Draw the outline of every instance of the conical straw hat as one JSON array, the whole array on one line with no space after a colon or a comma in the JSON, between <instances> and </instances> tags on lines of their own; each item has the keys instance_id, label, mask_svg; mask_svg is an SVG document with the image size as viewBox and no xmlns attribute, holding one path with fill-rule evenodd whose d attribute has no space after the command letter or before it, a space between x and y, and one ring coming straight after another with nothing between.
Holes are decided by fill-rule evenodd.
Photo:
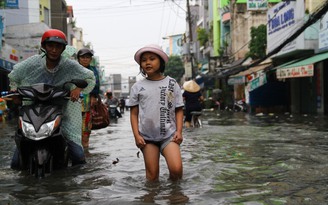
<instances>
[{"instance_id":1,"label":"conical straw hat","mask_svg":"<svg viewBox=\"0 0 328 205\"><path fill-rule=\"evenodd\" d=\"M200 87L195 81L191 80L190 81L186 81L183 85L184 90L190 92L198 92L200 89Z\"/></svg>"}]
</instances>

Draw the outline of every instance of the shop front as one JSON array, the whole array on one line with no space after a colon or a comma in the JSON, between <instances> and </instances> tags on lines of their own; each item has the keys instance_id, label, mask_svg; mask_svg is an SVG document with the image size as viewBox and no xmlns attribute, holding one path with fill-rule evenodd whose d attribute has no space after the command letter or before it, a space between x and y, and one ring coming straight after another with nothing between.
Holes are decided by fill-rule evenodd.
<instances>
[{"instance_id":1,"label":"shop front","mask_svg":"<svg viewBox=\"0 0 328 205\"><path fill-rule=\"evenodd\" d=\"M248 69L230 77L228 81L229 84L234 86L234 91L235 100L245 99L245 101L248 105L250 109L250 113L279 113L287 111L286 104L288 104L285 83L279 82L276 80L272 71L273 66L271 60L269 59L259 64L261 65L251 67Z\"/></svg>"},{"instance_id":2,"label":"shop front","mask_svg":"<svg viewBox=\"0 0 328 205\"><path fill-rule=\"evenodd\" d=\"M324 68L327 67L328 52L317 54L305 59L283 66L279 66L276 70L276 76L278 80L286 82L290 85L290 90L291 112L301 114L328 114L328 100L327 98L328 94L327 85L328 81L324 81L328 76L328 71Z\"/></svg>"}]
</instances>

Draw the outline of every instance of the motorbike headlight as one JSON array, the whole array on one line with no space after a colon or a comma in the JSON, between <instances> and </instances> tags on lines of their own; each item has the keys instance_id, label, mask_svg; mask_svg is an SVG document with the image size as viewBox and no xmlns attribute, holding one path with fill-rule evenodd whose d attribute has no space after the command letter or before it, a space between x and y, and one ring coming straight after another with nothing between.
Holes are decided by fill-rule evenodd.
<instances>
[{"instance_id":1,"label":"motorbike headlight","mask_svg":"<svg viewBox=\"0 0 328 205\"><path fill-rule=\"evenodd\" d=\"M22 130L23 134L28 138L34 140L41 140L51 135L56 129L60 124L60 117L58 116L57 115L56 119L50 122L43 124L40 128L38 132L36 132L34 126L31 124L27 122L25 122L20 119L21 120Z\"/></svg>"}]
</instances>

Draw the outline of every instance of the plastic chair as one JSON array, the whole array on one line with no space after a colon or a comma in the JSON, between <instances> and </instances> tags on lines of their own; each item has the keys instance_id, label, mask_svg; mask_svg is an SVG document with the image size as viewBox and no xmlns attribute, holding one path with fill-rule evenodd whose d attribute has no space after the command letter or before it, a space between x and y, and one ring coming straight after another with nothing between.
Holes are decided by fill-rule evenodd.
<instances>
[{"instance_id":1,"label":"plastic chair","mask_svg":"<svg viewBox=\"0 0 328 205\"><path fill-rule=\"evenodd\" d=\"M192 117L191 122L191 126L195 128L197 127L200 128L204 127L202 125L201 117L202 113L201 111L195 111L191 112Z\"/></svg>"}]
</instances>

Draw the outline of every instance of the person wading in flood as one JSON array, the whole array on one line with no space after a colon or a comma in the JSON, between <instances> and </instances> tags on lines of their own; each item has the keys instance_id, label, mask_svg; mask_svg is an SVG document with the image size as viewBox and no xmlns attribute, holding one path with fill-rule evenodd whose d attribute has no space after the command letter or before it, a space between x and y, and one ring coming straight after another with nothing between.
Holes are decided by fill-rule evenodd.
<instances>
[{"instance_id":1,"label":"person wading in flood","mask_svg":"<svg viewBox=\"0 0 328 205\"><path fill-rule=\"evenodd\" d=\"M90 93L91 94L85 94L83 95L82 108L82 144L85 152L88 152L89 146L89 140L91 132L92 126L92 122L91 107L96 105L97 103L100 90L100 83L98 71L96 67L90 65L92 60L93 54L94 56L93 51L87 48L82 48L84 49L80 49L77 53L78 62L87 69L92 71L94 73L96 81L96 84L94 88Z\"/></svg>"},{"instance_id":2,"label":"person wading in flood","mask_svg":"<svg viewBox=\"0 0 328 205\"><path fill-rule=\"evenodd\" d=\"M165 65L168 61L168 57L164 51L157 45L148 45L138 50L134 57L135 61L139 64L141 73L145 78L137 82L132 86L128 103L130 110L130 119L136 145L143 153L146 172L146 178L151 181L159 180L159 166L160 154L164 155L170 174L170 179L177 180L182 178L183 170L180 148L183 139L182 135L183 119L183 101L180 87L174 78L163 75L165 69Z\"/></svg>"},{"instance_id":3,"label":"person wading in flood","mask_svg":"<svg viewBox=\"0 0 328 205\"><path fill-rule=\"evenodd\" d=\"M200 111L202 110L202 106L201 103L203 100L204 99L200 91L200 86L193 80L189 80L191 81L186 81L183 85L184 90L183 97L183 98L185 102L185 127L188 128L191 126L192 114L190 113L196 111Z\"/></svg>"}]
</instances>

